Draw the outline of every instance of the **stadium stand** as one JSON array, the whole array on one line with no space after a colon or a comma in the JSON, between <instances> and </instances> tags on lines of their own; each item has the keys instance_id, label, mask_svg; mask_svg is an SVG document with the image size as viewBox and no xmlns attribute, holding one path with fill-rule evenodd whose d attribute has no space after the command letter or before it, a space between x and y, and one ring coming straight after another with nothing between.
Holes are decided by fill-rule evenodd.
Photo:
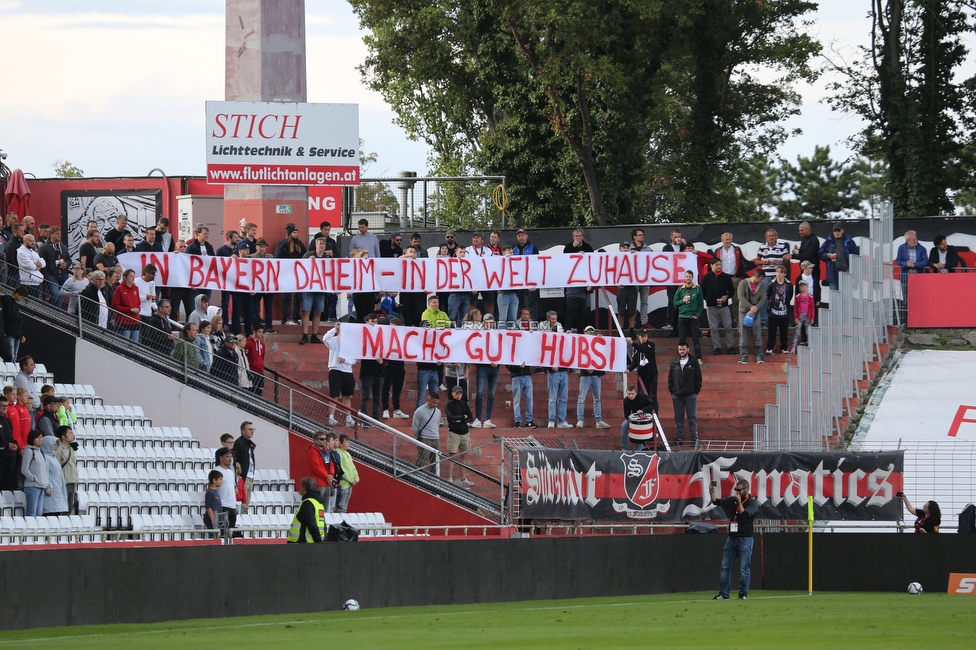
<instances>
[{"instance_id":1,"label":"stadium stand","mask_svg":"<svg viewBox=\"0 0 976 650\"><path fill-rule=\"evenodd\" d=\"M214 465L215 449L202 447L187 427L155 427L139 405L106 405L91 385L55 383L52 375L39 363L32 379L37 385L54 384L56 394L72 398L78 421L74 428L79 446L77 451L79 515L52 517L24 517L26 502L23 491L0 491L0 545L101 542L131 538L148 541L200 539L206 535L202 515L207 473ZM286 471L277 469L258 469L254 478L252 499L248 513L239 516L237 528L245 537L284 540L300 498ZM377 529L361 532L367 537L390 527L381 513L329 514L327 524L337 524L344 520L354 527L367 526ZM12 381L14 364L4 364L5 379Z\"/></svg>"}]
</instances>

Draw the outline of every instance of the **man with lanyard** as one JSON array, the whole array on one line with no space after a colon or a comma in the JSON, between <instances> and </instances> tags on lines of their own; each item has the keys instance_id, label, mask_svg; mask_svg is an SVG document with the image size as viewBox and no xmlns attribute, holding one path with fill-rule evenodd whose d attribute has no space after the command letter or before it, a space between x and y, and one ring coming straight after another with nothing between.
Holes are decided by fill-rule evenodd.
<instances>
[{"instance_id":1,"label":"man with lanyard","mask_svg":"<svg viewBox=\"0 0 976 650\"><path fill-rule=\"evenodd\" d=\"M721 579L719 592L712 600L729 600L732 568L737 558L740 565L739 599L744 600L748 597L751 571L751 558L753 547L753 521L759 509L758 501L749 494L749 482L741 479L735 483L733 496L719 499L715 495L715 481L709 485L709 496L712 504L721 507L730 518L729 529L729 536L725 545L721 567Z\"/></svg>"},{"instance_id":2,"label":"man with lanyard","mask_svg":"<svg viewBox=\"0 0 976 650\"><path fill-rule=\"evenodd\" d=\"M781 265L788 268L788 264L791 259L790 249L787 243L778 241L778 234L775 229L770 228L765 232L766 243L759 247L754 263L762 268L763 277L762 290L766 292L770 283L775 280L777 267ZM768 311L763 309L760 313L761 326L766 327L768 318Z\"/></svg>"},{"instance_id":3,"label":"man with lanyard","mask_svg":"<svg viewBox=\"0 0 976 650\"><path fill-rule=\"evenodd\" d=\"M311 477L306 477L301 480L299 492L302 497L301 505L294 517L287 539L287 543L321 543L325 541L325 507L317 498L316 480Z\"/></svg>"},{"instance_id":4,"label":"man with lanyard","mask_svg":"<svg viewBox=\"0 0 976 650\"><path fill-rule=\"evenodd\" d=\"M519 291L519 302L520 310L526 307L530 310L531 320L538 320L538 289L528 289ZM516 234L518 243L513 248L513 256L528 255L533 255L538 254L538 249L533 243L529 242L527 232L524 228L520 228Z\"/></svg>"},{"instance_id":5,"label":"man with lanyard","mask_svg":"<svg viewBox=\"0 0 976 650\"><path fill-rule=\"evenodd\" d=\"M471 245L466 248L466 257L479 258L491 257L495 254L490 247L484 246L484 240L483 235L479 232L475 232L471 238ZM480 292L485 304L484 314L490 313L494 315L494 309L496 297L496 292L484 290ZM479 291L472 291L472 306L477 303Z\"/></svg>"}]
</instances>

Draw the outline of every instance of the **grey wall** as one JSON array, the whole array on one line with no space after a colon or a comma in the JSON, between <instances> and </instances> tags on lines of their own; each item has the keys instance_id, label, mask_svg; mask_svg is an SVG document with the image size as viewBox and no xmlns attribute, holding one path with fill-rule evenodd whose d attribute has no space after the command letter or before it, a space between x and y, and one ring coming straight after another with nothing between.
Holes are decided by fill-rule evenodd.
<instances>
[{"instance_id":1,"label":"grey wall","mask_svg":"<svg viewBox=\"0 0 976 650\"><path fill-rule=\"evenodd\" d=\"M144 623L176 619L312 612L338 609L347 598L356 598L364 608L629 595L695 591L717 591L723 535L652 535L508 540L365 542L354 544L296 545L256 545L140 548L42 549L0 553L0 593L26 595L6 599L0 611L0 629L115 623ZM904 590L910 581L919 580L929 592L946 591L948 572L976 572L976 537L963 535L861 534L816 535L815 590ZM753 561L752 589L806 589L806 534L775 534L757 538ZM242 586L234 577L246 573Z\"/></svg>"}]
</instances>

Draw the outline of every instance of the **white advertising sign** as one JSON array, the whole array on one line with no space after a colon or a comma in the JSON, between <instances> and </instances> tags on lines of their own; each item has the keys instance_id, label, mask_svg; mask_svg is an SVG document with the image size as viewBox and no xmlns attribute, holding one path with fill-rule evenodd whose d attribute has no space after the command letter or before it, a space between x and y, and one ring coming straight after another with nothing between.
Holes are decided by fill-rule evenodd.
<instances>
[{"instance_id":1,"label":"white advertising sign","mask_svg":"<svg viewBox=\"0 0 976 650\"><path fill-rule=\"evenodd\" d=\"M207 101L206 106L207 177L210 184L242 184L306 186L359 184L359 126L358 105L261 102L227 102Z\"/></svg>"}]
</instances>

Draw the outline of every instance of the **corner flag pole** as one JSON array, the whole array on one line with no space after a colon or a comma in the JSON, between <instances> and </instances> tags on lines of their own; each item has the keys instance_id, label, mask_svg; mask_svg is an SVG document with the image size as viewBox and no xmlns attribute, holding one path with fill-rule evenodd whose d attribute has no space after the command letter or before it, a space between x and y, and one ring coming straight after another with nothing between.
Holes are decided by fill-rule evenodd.
<instances>
[{"instance_id":1,"label":"corner flag pole","mask_svg":"<svg viewBox=\"0 0 976 650\"><path fill-rule=\"evenodd\" d=\"M813 587L813 524L814 520L813 497L808 495L808 591L808 595L812 595Z\"/></svg>"}]
</instances>

